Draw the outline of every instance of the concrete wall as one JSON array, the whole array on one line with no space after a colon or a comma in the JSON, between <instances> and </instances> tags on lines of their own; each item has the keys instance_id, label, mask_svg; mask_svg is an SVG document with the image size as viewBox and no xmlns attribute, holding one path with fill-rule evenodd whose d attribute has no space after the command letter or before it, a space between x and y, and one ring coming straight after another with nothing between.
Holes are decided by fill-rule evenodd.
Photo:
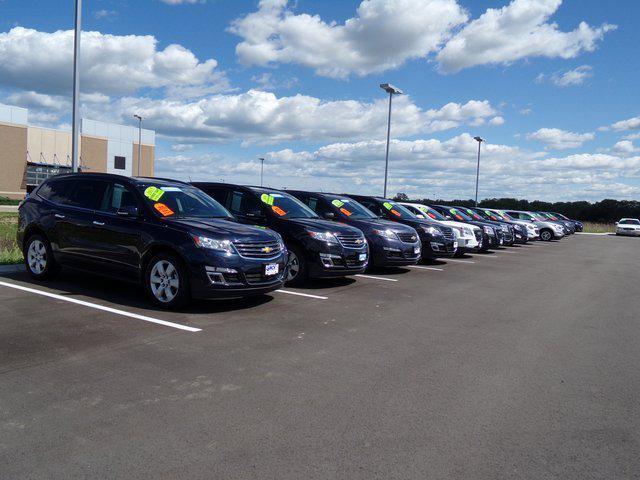
<instances>
[{"instance_id":1,"label":"concrete wall","mask_svg":"<svg viewBox=\"0 0 640 480\"><path fill-rule=\"evenodd\" d=\"M107 170L108 143L106 139L98 138L87 136L82 136L81 143L81 163L83 171L91 173L99 173L106 172Z\"/></svg>"},{"instance_id":2,"label":"concrete wall","mask_svg":"<svg viewBox=\"0 0 640 480\"><path fill-rule=\"evenodd\" d=\"M28 160L32 162L65 165L71 165L72 136L70 132L36 127L28 127L27 142Z\"/></svg>"},{"instance_id":3,"label":"concrete wall","mask_svg":"<svg viewBox=\"0 0 640 480\"><path fill-rule=\"evenodd\" d=\"M154 165L155 147L150 145L142 145L142 162L138 165L138 143L133 143L133 176L139 176L152 177L154 174Z\"/></svg>"},{"instance_id":4,"label":"concrete wall","mask_svg":"<svg viewBox=\"0 0 640 480\"><path fill-rule=\"evenodd\" d=\"M0 195L12 198L23 198L25 191L22 187L22 183L25 171L26 161L27 135L27 128L20 126L13 126L0 124Z\"/></svg>"}]
</instances>

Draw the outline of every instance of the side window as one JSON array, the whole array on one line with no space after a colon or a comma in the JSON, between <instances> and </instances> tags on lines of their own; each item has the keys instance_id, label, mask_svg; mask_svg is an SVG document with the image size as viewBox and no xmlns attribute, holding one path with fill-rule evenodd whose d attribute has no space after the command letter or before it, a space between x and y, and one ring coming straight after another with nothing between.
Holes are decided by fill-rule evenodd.
<instances>
[{"instance_id":1,"label":"side window","mask_svg":"<svg viewBox=\"0 0 640 480\"><path fill-rule=\"evenodd\" d=\"M71 206L94 210L98 208L100 202L103 198L107 187L107 183L103 181L86 179L78 179L73 183L75 184L71 190L67 204Z\"/></svg>"},{"instance_id":2,"label":"side window","mask_svg":"<svg viewBox=\"0 0 640 480\"><path fill-rule=\"evenodd\" d=\"M227 190L223 188L211 187L202 190L209 196L227 208Z\"/></svg>"},{"instance_id":3,"label":"side window","mask_svg":"<svg viewBox=\"0 0 640 480\"><path fill-rule=\"evenodd\" d=\"M359 203L361 203L375 214L379 216L384 216L384 213L380 205L374 202L364 201L363 201Z\"/></svg>"},{"instance_id":4,"label":"side window","mask_svg":"<svg viewBox=\"0 0 640 480\"><path fill-rule=\"evenodd\" d=\"M37 190L37 195L46 200L59 204L65 204L67 201L67 195L72 185L72 180L53 180L45 183Z\"/></svg>"},{"instance_id":5,"label":"side window","mask_svg":"<svg viewBox=\"0 0 640 480\"><path fill-rule=\"evenodd\" d=\"M317 206L318 208L318 199L313 197L309 197L304 200L303 200L314 212L318 213Z\"/></svg>"},{"instance_id":6,"label":"side window","mask_svg":"<svg viewBox=\"0 0 640 480\"><path fill-rule=\"evenodd\" d=\"M134 195L134 193L125 186L117 183L110 183L105 195L102 200L99 210L105 212L112 213L116 213L121 209L129 207L139 207L138 203Z\"/></svg>"},{"instance_id":7,"label":"side window","mask_svg":"<svg viewBox=\"0 0 640 480\"><path fill-rule=\"evenodd\" d=\"M310 201L313 200L317 203L315 208L311 207L320 217L325 218L328 213L334 213L334 210L331 208L326 200L310 197Z\"/></svg>"},{"instance_id":8,"label":"side window","mask_svg":"<svg viewBox=\"0 0 640 480\"><path fill-rule=\"evenodd\" d=\"M232 191L229 209L232 213L252 217L259 217L263 215L262 207L257 199L253 195L238 191Z\"/></svg>"}]
</instances>

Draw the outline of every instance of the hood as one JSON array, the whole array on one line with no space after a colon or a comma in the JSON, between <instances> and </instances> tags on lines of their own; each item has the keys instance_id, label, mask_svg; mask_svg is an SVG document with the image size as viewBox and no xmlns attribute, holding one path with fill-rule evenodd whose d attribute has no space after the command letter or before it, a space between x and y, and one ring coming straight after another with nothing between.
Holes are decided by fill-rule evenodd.
<instances>
[{"instance_id":1,"label":"hood","mask_svg":"<svg viewBox=\"0 0 640 480\"><path fill-rule=\"evenodd\" d=\"M291 225L296 225L306 229L322 231L327 231L336 233L349 234L353 235L361 233L360 229L343 224L319 218L292 218L294 219L281 220L279 221L286 222Z\"/></svg>"},{"instance_id":2,"label":"hood","mask_svg":"<svg viewBox=\"0 0 640 480\"><path fill-rule=\"evenodd\" d=\"M278 234L270 230L252 226L237 223L232 221L220 219L196 219L182 218L169 220L173 226L181 226L190 230L199 230L206 234L212 234L218 236L222 236L231 241L269 241L280 238Z\"/></svg>"},{"instance_id":3,"label":"hood","mask_svg":"<svg viewBox=\"0 0 640 480\"><path fill-rule=\"evenodd\" d=\"M349 224L361 229L379 229L384 230L389 229L397 233L413 233L414 229L410 226L384 219L357 219L349 220Z\"/></svg>"}]
</instances>

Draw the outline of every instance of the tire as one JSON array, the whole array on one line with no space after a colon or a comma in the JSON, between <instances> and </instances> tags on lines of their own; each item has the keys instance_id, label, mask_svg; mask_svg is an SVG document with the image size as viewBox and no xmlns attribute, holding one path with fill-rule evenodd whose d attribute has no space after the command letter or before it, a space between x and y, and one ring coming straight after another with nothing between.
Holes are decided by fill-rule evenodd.
<instances>
[{"instance_id":1,"label":"tire","mask_svg":"<svg viewBox=\"0 0 640 480\"><path fill-rule=\"evenodd\" d=\"M166 253L160 253L152 258L146 265L144 279L144 287L148 295L154 304L164 309L174 309L186 306L191 301L190 294L189 279L185 268L181 260L172 254Z\"/></svg>"},{"instance_id":2,"label":"tire","mask_svg":"<svg viewBox=\"0 0 640 480\"><path fill-rule=\"evenodd\" d=\"M298 286L306 282L308 278L308 267L304 252L300 247L293 245L295 246L288 246L289 256L287 266L287 275L285 283L287 285L294 286Z\"/></svg>"},{"instance_id":3,"label":"tire","mask_svg":"<svg viewBox=\"0 0 640 480\"><path fill-rule=\"evenodd\" d=\"M542 229L539 234L542 241L546 241L548 242L554 239L554 234L552 230L548 229Z\"/></svg>"},{"instance_id":4,"label":"tire","mask_svg":"<svg viewBox=\"0 0 640 480\"><path fill-rule=\"evenodd\" d=\"M55 261L50 243L45 237L39 234L34 234L28 238L24 245L23 255L26 270L31 277L37 280L45 280L50 279L57 275L60 269L59 264Z\"/></svg>"},{"instance_id":5,"label":"tire","mask_svg":"<svg viewBox=\"0 0 640 480\"><path fill-rule=\"evenodd\" d=\"M464 256L466 252L459 248L454 255L455 258L459 258Z\"/></svg>"}]
</instances>

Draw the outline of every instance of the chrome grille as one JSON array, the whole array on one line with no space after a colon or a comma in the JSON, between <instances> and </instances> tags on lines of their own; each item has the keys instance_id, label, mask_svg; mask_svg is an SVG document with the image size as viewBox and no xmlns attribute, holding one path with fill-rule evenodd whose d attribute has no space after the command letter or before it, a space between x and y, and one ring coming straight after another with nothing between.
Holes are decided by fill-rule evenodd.
<instances>
[{"instance_id":1,"label":"chrome grille","mask_svg":"<svg viewBox=\"0 0 640 480\"><path fill-rule=\"evenodd\" d=\"M439 228L446 239L452 240L456 239L452 228L444 226L440 226Z\"/></svg>"},{"instance_id":2,"label":"chrome grille","mask_svg":"<svg viewBox=\"0 0 640 480\"><path fill-rule=\"evenodd\" d=\"M482 238L483 237L482 232L483 231L479 230L474 229L474 235L477 241L480 241Z\"/></svg>"},{"instance_id":3,"label":"chrome grille","mask_svg":"<svg viewBox=\"0 0 640 480\"><path fill-rule=\"evenodd\" d=\"M338 234L337 237L339 241L344 247L349 248L359 249L365 246L366 242L365 238L361 235L355 234Z\"/></svg>"},{"instance_id":4,"label":"chrome grille","mask_svg":"<svg viewBox=\"0 0 640 480\"><path fill-rule=\"evenodd\" d=\"M413 243L417 242L418 238L416 234L412 233L397 233L398 236L402 242L409 243Z\"/></svg>"},{"instance_id":5,"label":"chrome grille","mask_svg":"<svg viewBox=\"0 0 640 480\"><path fill-rule=\"evenodd\" d=\"M255 258L259 259L266 258L271 258L280 254L281 250L281 244L277 241L271 241L267 242L252 242L234 243L235 248L241 256L248 258Z\"/></svg>"}]
</instances>

